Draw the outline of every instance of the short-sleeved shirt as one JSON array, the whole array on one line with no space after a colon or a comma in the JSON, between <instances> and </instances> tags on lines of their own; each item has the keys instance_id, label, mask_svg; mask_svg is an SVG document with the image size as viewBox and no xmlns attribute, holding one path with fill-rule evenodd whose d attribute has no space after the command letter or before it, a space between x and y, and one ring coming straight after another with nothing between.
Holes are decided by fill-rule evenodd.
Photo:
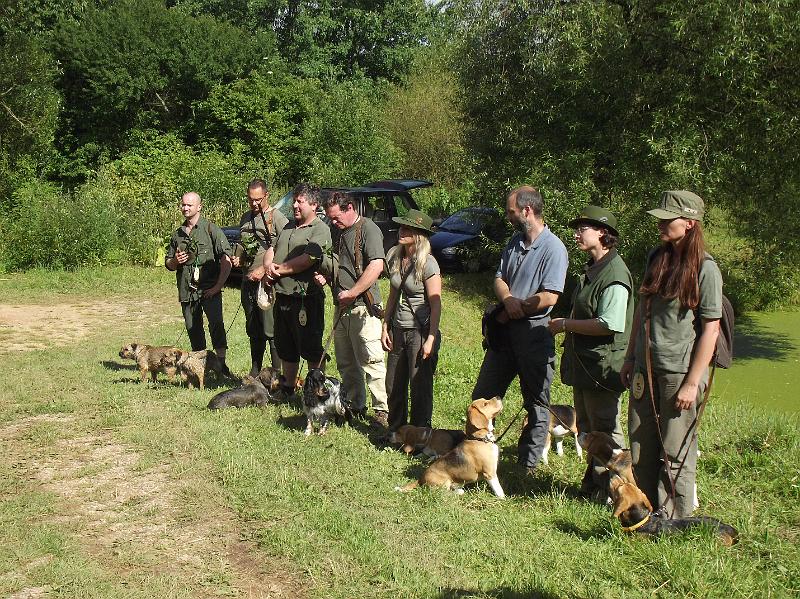
<instances>
[{"instance_id":1,"label":"short-sleeved shirt","mask_svg":"<svg viewBox=\"0 0 800 599\"><path fill-rule=\"evenodd\" d=\"M424 283L433 276L440 274L440 267L434 257L429 255L426 261L422 281L417 281L416 270L412 261L408 274L399 271L390 275L390 283L393 289L399 289L402 281L403 287L397 299L397 305L393 319L393 325L406 329L420 329L430 321L430 306L427 300Z\"/></svg>"},{"instance_id":2,"label":"short-sleeved shirt","mask_svg":"<svg viewBox=\"0 0 800 599\"><path fill-rule=\"evenodd\" d=\"M227 238L219 227L201 216L193 229L189 233L185 224L178 228L173 234L171 238L165 261L173 258L178 250L187 251L191 239L197 243L197 251L196 260L179 266L175 271L179 297L180 302L195 301L201 297L202 291L213 287L218 280L220 270L219 263L223 255L231 256L231 249ZM195 265L199 267L199 279L191 290L192 272Z\"/></svg>"},{"instance_id":3,"label":"short-sleeved shirt","mask_svg":"<svg viewBox=\"0 0 800 599\"><path fill-rule=\"evenodd\" d=\"M609 331L621 333L625 331L626 321L626 315L629 295L629 291L623 284L613 284L606 288L600 295L598 301L597 314L597 318L607 327Z\"/></svg>"},{"instance_id":4,"label":"short-sleeved shirt","mask_svg":"<svg viewBox=\"0 0 800 599\"><path fill-rule=\"evenodd\" d=\"M330 229L323 221L316 217L307 225L301 226L290 220L279 234L275 244L274 263L283 263L306 253L306 246L310 243L314 243L320 246L323 251L322 265L314 265L302 272L289 276L281 277L275 285L276 293L287 295L322 294L322 288L312 281L313 277L318 268L331 270L331 258L324 252L329 252L332 245Z\"/></svg>"},{"instance_id":5,"label":"short-sleeved shirt","mask_svg":"<svg viewBox=\"0 0 800 599\"><path fill-rule=\"evenodd\" d=\"M333 294L334 302L338 303L336 298L341 291L352 289L358 279L372 260L385 260L385 254L383 246L383 234L379 227L369 218L360 217L355 223L346 229L339 231L334 247L338 256L338 272L334 284ZM354 262L356 257L354 244L357 230L360 226L361 232L361 248L360 266L357 270ZM372 285L370 290L375 303L380 303L380 292L377 281ZM360 297L354 302L354 305L364 305L364 299Z\"/></svg>"},{"instance_id":6,"label":"short-sleeved shirt","mask_svg":"<svg viewBox=\"0 0 800 599\"><path fill-rule=\"evenodd\" d=\"M278 234L288 222L287 217L280 211L270 207L265 214L254 214L250 211L245 212L241 217L239 225L242 241L255 237L259 245L252 262L247 271L248 275L262 265L265 251L276 241ZM266 234L265 223L269 229L269 235Z\"/></svg>"},{"instance_id":7,"label":"short-sleeved shirt","mask_svg":"<svg viewBox=\"0 0 800 599\"><path fill-rule=\"evenodd\" d=\"M722 276L715 261L708 256L700 267L699 278L700 302L696 310L682 308L678 299L667 300L660 296L652 296L651 313L651 356L653 368L661 371L673 373L684 373L688 372L695 341L700 324L696 319L716 320L722 317ZM635 358L638 364L645 365L645 320L643 316L638 333ZM647 298L641 297L641 308L645 310Z\"/></svg>"},{"instance_id":8,"label":"short-sleeved shirt","mask_svg":"<svg viewBox=\"0 0 800 599\"><path fill-rule=\"evenodd\" d=\"M546 226L531 244L526 247L524 234L518 233L513 236L502 253L500 264L495 276L502 279L508 286L512 296L519 299L525 299L539 292L546 291L561 293L564 287L568 263L568 255L564 244ZM545 310L529 317L530 320L540 319L549 315L553 307L549 307Z\"/></svg>"}]
</instances>

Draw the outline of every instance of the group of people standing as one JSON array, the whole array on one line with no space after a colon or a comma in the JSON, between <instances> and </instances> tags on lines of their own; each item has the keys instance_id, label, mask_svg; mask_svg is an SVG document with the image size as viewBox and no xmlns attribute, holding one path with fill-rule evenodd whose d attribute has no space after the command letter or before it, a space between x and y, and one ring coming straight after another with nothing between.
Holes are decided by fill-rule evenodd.
<instances>
[{"instance_id":1,"label":"group of people standing","mask_svg":"<svg viewBox=\"0 0 800 599\"><path fill-rule=\"evenodd\" d=\"M688 517L696 506L697 411L703 398L722 313L722 279L716 263L705 251L702 227L704 204L700 197L689 191L666 191L650 214L657 218L661 244L650 253L642 284L636 290L630 271L616 249L619 239L616 216L600 206L587 206L570 224L576 245L589 258L573 292L569 316L551 319L551 312L564 290L569 258L564 243L544 224L542 195L536 188L524 186L511 190L506 199L506 216L516 231L504 249L494 280L494 292L500 304L493 314L503 343L488 346L471 398L503 396L518 375L528 419L518 442L518 463L532 472L542 457L550 415L550 389L555 371L555 337L564 334L560 373L562 382L572 387L579 432L605 431L621 446L625 446L621 422L622 392L630 387L628 429L636 479L652 503L673 517ZM194 193L185 194L180 202L185 221L172 237L165 264L177 273L179 297L193 350L206 348L201 315L208 317L213 346L224 362L226 343L220 292L232 265L246 268L241 292L251 352L252 374L260 370L267 347L274 367L280 365L286 381L295 381L301 358L311 366L324 368L324 287L330 286L335 307L333 337L338 369L352 410L366 417L367 387L371 396L375 424L392 431L407 423L430 428L433 408L433 383L441 340L441 274L430 245L432 218L416 209L394 219L400 226L397 245L384 255L382 230L358 211L353 198L339 191L322 197L319 189L302 183L293 190L293 221L270 206L267 183L255 179L248 186L249 207L240 222L243 242L251 238L258 248L248 259L233 255L222 231L200 216L200 197ZM589 464L580 488L586 493L606 493L608 476L601 464ZM261 310L255 302L260 286L273 289L275 298L273 310ZM384 311L377 282L386 269L391 288ZM320 205L330 221L330 228L316 214Z\"/></svg>"},{"instance_id":2,"label":"group of people standing","mask_svg":"<svg viewBox=\"0 0 800 599\"><path fill-rule=\"evenodd\" d=\"M367 416L367 388L372 399L373 420L381 428L394 430L409 421L418 426L431 426L433 403L433 379L440 344L441 276L427 239L432 233L432 220L417 209L394 219L399 223L398 245L385 256L382 230L372 221L358 213L352 197L340 191L324 195L315 187L302 183L293 189L293 219L289 219L269 204L269 190L265 181L256 178L247 187L249 210L240 218L242 246L252 248L248 254L232 251L222 230L200 216L201 200L195 192L185 194L180 203L185 222L173 235L164 261L167 268L176 272L181 303L192 350L206 349L202 315L207 317L214 349L224 362L227 347L220 291L233 265L244 268L241 293L251 354L251 375L260 371L268 347L272 365L281 369L287 384L283 393L292 395L302 359L312 368L325 368L324 287L330 287L334 305L333 344L341 380L354 414ZM391 289L384 314L378 283L388 261ZM274 306L268 310L259 309L256 298L262 285L274 292ZM318 207L323 209L330 222L330 227L318 217ZM384 359L384 350L389 352L388 365Z\"/></svg>"}]
</instances>

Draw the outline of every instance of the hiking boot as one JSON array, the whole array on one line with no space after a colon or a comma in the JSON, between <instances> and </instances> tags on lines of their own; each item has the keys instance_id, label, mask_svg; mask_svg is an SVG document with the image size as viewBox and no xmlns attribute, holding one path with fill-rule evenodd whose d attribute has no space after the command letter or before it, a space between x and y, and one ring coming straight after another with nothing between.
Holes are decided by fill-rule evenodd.
<instances>
[{"instance_id":1,"label":"hiking boot","mask_svg":"<svg viewBox=\"0 0 800 599\"><path fill-rule=\"evenodd\" d=\"M375 424L384 429L388 429L388 411L378 410L374 414L374 420Z\"/></svg>"}]
</instances>

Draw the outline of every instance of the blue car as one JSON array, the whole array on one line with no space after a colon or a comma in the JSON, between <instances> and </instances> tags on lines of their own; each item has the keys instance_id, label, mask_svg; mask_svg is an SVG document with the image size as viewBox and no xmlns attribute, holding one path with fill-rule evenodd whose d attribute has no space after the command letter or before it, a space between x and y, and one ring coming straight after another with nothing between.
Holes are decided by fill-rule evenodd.
<instances>
[{"instance_id":1,"label":"blue car","mask_svg":"<svg viewBox=\"0 0 800 599\"><path fill-rule=\"evenodd\" d=\"M475 272L497 267L499 256L492 252L484 251L481 235L495 242L502 242L506 236L505 222L499 212L494 208L475 206L459 210L442 221L430 239L433 254L443 272Z\"/></svg>"}]
</instances>

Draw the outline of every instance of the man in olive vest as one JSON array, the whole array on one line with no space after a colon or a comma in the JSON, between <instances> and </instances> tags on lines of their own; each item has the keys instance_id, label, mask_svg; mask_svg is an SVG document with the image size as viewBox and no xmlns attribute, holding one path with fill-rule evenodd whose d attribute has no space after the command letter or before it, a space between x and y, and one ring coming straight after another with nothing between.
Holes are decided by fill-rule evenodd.
<instances>
[{"instance_id":1,"label":"man in olive vest","mask_svg":"<svg viewBox=\"0 0 800 599\"><path fill-rule=\"evenodd\" d=\"M385 260L382 231L373 221L360 215L354 206L352 197L342 192L335 192L323 199L323 206L338 240L334 248L338 259L338 268L331 284L335 307L334 319L337 324L334 334L334 342L337 364L348 399L354 412L363 417L366 413L365 377L372 396L375 423L383 428L388 428L388 406L385 380L386 372L381 337L380 291L377 282L384 270Z\"/></svg>"},{"instance_id":2,"label":"man in olive vest","mask_svg":"<svg viewBox=\"0 0 800 599\"><path fill-rule=\"evenodd\" d=\"M270 349L271 366L280 369L281 365L275 346L274 335L274 319L273 310L261 310L256 301L258 289L265 274L264 257L266 251L274 245L279 233L289 221L282 212L270 206L268 186L263 179L254 179L248 184L247 195L250 210L244 213L240 220L242 251L237 251L232 259L233 265L244 269L241 287L241 301L245 316L247 333L250 345L251 363L250 376L256 376L262 367L264 355L268 344Z\"/></svg>"},{"instance_id":3,"label":"man in olive vest","mask_svg":"<svg viewBox=\"0 0 800 599\"><path fill-rule=\"evenodd\" d=\"M197 192L188 192L182 196L180 208L185 220L183 225L173 233L165 260L166 269L176 272L176 279L185 325L193 351L206 349L203 314L207 317L213 347L223 364L223 374L231 376L225 361L227 345L226 332L223 319L222 288L231 270L231 249L226 237L219 227L201 216L202 202Z\"/></svg>"}]
</instances>

